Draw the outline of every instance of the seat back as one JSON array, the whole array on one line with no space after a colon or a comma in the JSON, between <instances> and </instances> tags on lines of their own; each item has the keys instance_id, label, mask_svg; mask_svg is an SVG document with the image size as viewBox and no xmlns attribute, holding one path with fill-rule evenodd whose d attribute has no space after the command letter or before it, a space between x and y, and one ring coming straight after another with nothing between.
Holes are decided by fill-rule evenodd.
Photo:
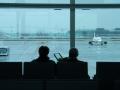
<instances>
[{"instance_id":1,"label":"seat back","mask_svg":"<svg viewBox=\"0 0 120 90\"><path fill-rule=\"evenodd\" d=\"M22 62L0 62L0 79L17 79L21 78L22 74Z\"/></svg>"},{"instance_id":2,"label":"seat back","mask_svg":"<svg viewBox=\"0 0 120 90\"><path fill-rule=\"evenodd\" d=\"M30 80L22 79L17 80L13 79L9 79L11 80L0 80L0 90L44 90L44 85L42 84L44 84L42 80L38 80L28 79Z\"/></svg>"},{"instance_id":3,"label":"seat back","mask_svg":"<svg viewBox=\"0 0 120 90\"><path fill-rule=\"evenodd\" d=\"M88 69L87 62L81 63L77 63L79 62L75 63L58 63L57 66L57 75L56 73L57 77L57 78L70 79L88 79Z\"/></svg>"},{"instance_id":4,"label":"seat back","mask_svg":"<svg viewBox=\"0 0 120 90\"><path fill-rule=\"evenodd\" d=\"M54 74L55 64L53 63L37 63L25 62L24 65L24 78L31 78L36 79L34 78L39 79L47 79L54 78Z\"/></svg>"},{"instance_id":5,"label":"seat back","mask_svg":"<svg viewBox=\"0 0 120 90\"><path fill-rule=\"evenodd\" d=\"M120 79L120 62L97 62L96 65L96 79L102 79L111 80L109 79L113 80L118 79L116 80Z\"/></svg>"}]
</instances>

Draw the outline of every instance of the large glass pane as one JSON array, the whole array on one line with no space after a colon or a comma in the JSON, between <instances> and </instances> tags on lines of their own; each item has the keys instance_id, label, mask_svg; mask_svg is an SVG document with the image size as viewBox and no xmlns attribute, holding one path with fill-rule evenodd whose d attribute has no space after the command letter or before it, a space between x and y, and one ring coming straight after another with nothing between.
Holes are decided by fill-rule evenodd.
<instances>
[{"instance_id":1,"label":"large glass pane","mask_svg":"<svg viewBox=\"0 0 120 90\"><path fill-rule=\"evenodd\" d=\"M119 17L120 13L120 9L77 9L76 12L76 46L79 50L80 53L79 58L80 60L87 61L89 66L89 73L92 77L94 73L95 75L96 66L96 62L99 61L116 61L120 61L120 51L119 53L120 45L120 19ZM95 37L94 35L95 33ZM101 39L102 37L102 41Z\"/></svg>"},{"instance_id":2,"label":"large glass pane","mask_svg":"<svg viewBox=\"0 0 120 90\"><path fill-rule=\"evenodd\" d=\"M70 0L0 0L1 3L70 3Z\"/></svg>"},{"instance_id":3,"label":"large glass pane","mask_svg":"<svg viewBox=\"0 0 120 90\"><path fill-rule=\"evenodd\" d=\"M69 19L70 15L69 14L69 9L36 9L0 9L0 44L9 48L9 55L5 57L0 57L0 60L3 61L30 61L38 56L38 48L42 45L47 45L50 49L50 55L49 53L50 58L56 61L56 60L54 57L53 53L60 53L64 56L63 57L68 55L69 46L69 29L70 31L69 24L70 20Z\"/></svg>"},{"instance_id":4,"label":"large glass pane","mask_svg":"<svg viewBox=\"0 0 120 90\"><path fill-rule=\"evenodd\" d=\"M18 21L18 16L16 15L17 13L16 12L12 10L8 10L0 9L0 39L16 38L17 38L17 31L18 33L17 29L18 23L19 19Z\"/></svg>"},{"instance_id":5,"label":"large glass pane","mask_svg":"<svg viewBox=\"0 0 120 90\"><path fill-rule=\"evenodd\" d=\"M77 5L78 4L82 3L80 4L85 3L90 4L95 3L99 3L97 4L103 3L101 4L110 3L116 4L120 3L120 0L76 0Z\"/></svg>"}]
</instances>

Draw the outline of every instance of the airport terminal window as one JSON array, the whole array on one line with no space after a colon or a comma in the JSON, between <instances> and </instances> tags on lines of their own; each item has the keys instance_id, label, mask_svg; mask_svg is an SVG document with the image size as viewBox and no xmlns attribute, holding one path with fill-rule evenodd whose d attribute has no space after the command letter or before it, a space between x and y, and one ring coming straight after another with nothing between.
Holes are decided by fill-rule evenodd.
<instances>
[{"instance_id":1,"label":"airport terminal window","mask_svg":"<svg viewBox=\"0 0 120 90\"><path fill-rule=\"evenodd\" d=\"M0 16L0 22L1 34L0 39L2 39L1 43L3 43L3 45L8 45L6 46L10 47L10 52L8 57L9 57L8 61L24 61L28 60L29 61L37 57L38 55L38 49L40 45L47 45L50 49L51 53L49 55L51 58L55 60L53 53L60 53L64 56L67 56L69 48L70 48L69 31L70 31L69 24L70 20L69 9L28 9L1 9ZM3 39L6 40L8 41L3 41Z\"/></svg>"},{"instance_id":2,"label":"airport terminal window","mask_svg":"<svg viewBox=\"0 0 120 90\"><path fill-rule=\"evenodd\" d=\"M120 35L120 19L119 17L120 13L120 9L76 9L76 42L76 46L79 50L80 54L79 58L82 60L87 61L89 66L89 74L95 73L95 66L97 61L115 61L113 62L119 61L120 55L119 57L120 41L119 43ZM94 35L95 33L95 37L103 38L101 42L94 43L95 39L93 41Z\"/></svg>"},{"instance_id":3,"label":"airport terminal window","mask_svg":"<svg viewBox=\"0 0 120 90\"><path fill-rule=\"evenodd\" d=\"M76 0L76 3L79 4L84 4L82 3L89 4L116 4L120 3L120 1L118 0Z\"/></svg>"},{"instance_id":4,"label":"airport terminal window","mask_svg":"<svg viewBox=\"0 0 120 90\"><path fill-rule=\"evenodd\" d=\"M66 54L70 47L69 46L69 29L70 31L69 26L69 10L67 9L55 10L57 9L42 9L40 10L33 10L26 12L26 26L25 24L26 31L23 32L26 33L30 33L34 34L32 33L36 34L29 37L29 38L36 38L41 39L41 45L42 44L44 45L45 44L49 46L51 51L50 55L53 59L53 53L58 52L59 52L63 55L67 56ZM27 36L23 38L28 38ZM43 40L44 40L45 38L45 42L43 41L42 41Z\"/></svg>"},{"instance_id":5,"label":"airport terminal window","mask_svg":"<svg viewBox=\"0 0 120 90\"><path fill-rule=\"evenodd\" d=\"M16 14L16 12L12 10L0 9L0 38L3 39L1 38L5 39L9 38L13 38L17 37L17 29L16 31L17 27L17 23L18 25Z\"/></svg>"},{"instance_id":6,"label":"airport terminal window","mask_svg":"<svg viewBox=\"0 0 120 90\"><path fill-rule=\"evenodd\" d=\"M63 3L67 4L70 3L70 0L0 0L1 3L60 3L58 4L62 3L63 5Z\"/></svg>"},{"instance_id":7,"label":"airport terminal window","mask_svg":"<svg viewBox=\"0 0 120 90\"><path fill-rule=\"evenodd\" d=\"M9 62L16 61L26 61L30 61L38 56L37 50L40 45L46 45L50 48L51 52L49 55L51 58L55 60L53 53L59 52L60 53L64 56L68 56L68 51L70 47L71 42L73 42L73 47L74 45L74 39L73 37L70 41L70 35L74 34L74 10L75 9L75 41L76 48L80 49L79 50L79 59L82 60L87 61L89 66L89 75L91 76L96 73L95 72L96 67L95 66L97 61L119 61L119 49L120 29L119 25L120 7L117 9L107 9L103 8L101 9L97 7L95 9L91 9L87 8L81 9L79 7L73 9L69 9L73 7L67 7L67 9L60 8L54 9L50 8L46 10L47 6L46 7L34 9L30 7L31 8L24 8L20 9L16 8L10 9L4 8L6 9L0 9L0 45L8 46L10 49L9 56L7 57L0 57L1 62L2 61L11 61ZM97 4L104 3L118 3L120 2L116 0L112 0L108 2L108 0L103 0L99 2L96 0L92 0L91 2L85 1L76 0L77 5L78 4L85 3L92 4L99 3ZM94 35L98 37L99 35L99 41L101 41L100 37L102 37L103 43L99 45L95 45L91 42L93 39ZM19 3L22 2L26 3L28 2L24 0L18 1L14 0L16 1L9 0L10 3L15 2ZM49 2L47 1L43 2L39 2L40 3L56 3L56 2L49 0ZM58 3L69 3L69 1L65 2L59 1ZM37 2L33 2L32 0L28 3L39 3ZM73 31L71 34L70 30ZM73 24L72 22L73 19Z\"/></svg>"}]
</instances>

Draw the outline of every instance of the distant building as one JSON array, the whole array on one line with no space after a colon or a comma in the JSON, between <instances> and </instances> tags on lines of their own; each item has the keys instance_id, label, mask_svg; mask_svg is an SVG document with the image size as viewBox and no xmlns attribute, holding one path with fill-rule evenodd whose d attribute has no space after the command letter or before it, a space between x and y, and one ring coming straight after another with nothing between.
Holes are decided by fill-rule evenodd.
<instances>
[{"instance_id":1,"label":"distant building","mask_svg":"<svg viewBox=\"0 0 120 90\"><path fill-rule=\"evenodd\" d=\"M96 30L106 30L103 28L96 28Z\"/></svg>"},{"instance_id":2,"label":"distant building","mask_svg":"<svg viewBox=\"0 0 120 90\"><path fill-rule=\"evenodd\" d=\"M120 28L115 28L114 30L116 31L120 31Z\"/></svg>"}]
</instances>

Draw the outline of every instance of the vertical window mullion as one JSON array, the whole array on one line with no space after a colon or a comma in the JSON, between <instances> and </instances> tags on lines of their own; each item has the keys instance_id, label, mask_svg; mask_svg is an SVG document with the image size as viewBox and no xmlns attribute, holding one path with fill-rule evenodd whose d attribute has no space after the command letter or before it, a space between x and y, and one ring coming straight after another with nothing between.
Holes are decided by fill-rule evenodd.
<instances>
[{"instance_id":1,"label":"vertical window mullion","mask_svg":"<svg viewBox=\"0 0 120 90\"><path fill-rule=\"evenodd\" d=\"M70 8L70 48L71 48L75 47L75 9L74 4L75 6L75 0L70 0L71 7Z\"/></svg>"}]
</instances>

